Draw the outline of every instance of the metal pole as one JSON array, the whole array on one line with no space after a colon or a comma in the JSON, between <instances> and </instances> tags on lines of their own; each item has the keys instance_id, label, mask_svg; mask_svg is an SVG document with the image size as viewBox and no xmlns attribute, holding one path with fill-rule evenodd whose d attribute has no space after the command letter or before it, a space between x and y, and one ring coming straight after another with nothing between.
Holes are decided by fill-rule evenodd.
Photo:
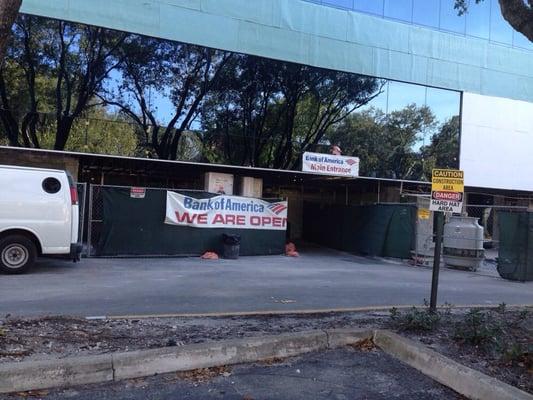
<instances>
[{"instance_id":1,"label":"metal pole","mask_svg":"<svg viewBox=\"0 0 533 400\"><path fill-rule=\"evenodd\" d=\"M431 291L430 304L430 312L436 312L437 300L438 284L440 265L441 252L443 231L443 219L444 215L443 212L435 212L437 220L436 233L436 237L434 253L434 257L432 279Z\"/></svg>"},{"instance_id":2,"label":"metal pole","mask_svg":"<svg viewBox=\"0 0 533 400\"><path fill-rule=\"evenodd\" d=\"M348 196L349 198L348 189L348 185L345 185L345 205L347 206L349 203Z\"/></svg>"},{"instance_id":3,"label":"metal pole","mask_svg":"<svg viewBox=\"0 0 533 400\"><path fill-rule=\"evenodd\" d=\"M88 216L87 247L87 258L91 257L92 232L92 225L93 203L93 185L89 184L88 190L89 190L88 212Z\"/></svg>"}]
</instances>

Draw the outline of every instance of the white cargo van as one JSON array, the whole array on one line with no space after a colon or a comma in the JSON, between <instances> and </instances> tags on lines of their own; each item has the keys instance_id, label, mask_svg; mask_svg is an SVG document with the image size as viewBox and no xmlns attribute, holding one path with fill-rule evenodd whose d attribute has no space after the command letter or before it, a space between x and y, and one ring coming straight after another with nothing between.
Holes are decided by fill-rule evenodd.
<instances>
[{"instance_id":1,"label":"white cargo van","mask_svg":"<svg viewBox=\"0 0 533 400\"><path fill-rule=\"evenodd\" d=\"M54 255L67 255L77 261L81 252L81 246L78 242L78 234L79 218L77 189L70 175L66 171L46 169L0 165L0 271L8 273L21 273L27 271L33 264L37 256Z\"/></svg>"}]
</instances>

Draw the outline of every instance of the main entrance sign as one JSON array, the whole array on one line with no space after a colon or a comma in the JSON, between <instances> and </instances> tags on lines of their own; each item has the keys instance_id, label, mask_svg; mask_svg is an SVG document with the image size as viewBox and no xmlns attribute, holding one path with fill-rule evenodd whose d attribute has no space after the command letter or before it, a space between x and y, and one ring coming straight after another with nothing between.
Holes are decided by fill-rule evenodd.
<instances>
[{"instance_id":1,"label":"main entrance sign","mask_svg":"<svg viewBox=\"0 0 533 400\"><path fill-rule=\"evenodd\" d=\"M246 229L279 230L287 230L287 218L288 202L284 201L271 203L260 199L223 195L200 199L173 192L167 191L165 224L188 226L200 228L223 228Z\"/></svg>"},{"instance_id":2,"label":"main entrance sign","mask_svg":"<svg viewBox=\"0 0 533 400\"><path fill-rule=\"evenodd\" d=\"M430 211L435 211L461 213L462 209L464 193L464 172L460 170L434 169L432 173L432 188L430 206Z\"/></svg>"},{"instance_id":3,"label":"main entrance sign","mask_svg":"<svg viewBox=\"0 0 533 400\"><path fill-rule=\"evenodd\" d=\"M359 176L359 158L355 157L343 156L318 153L305 152L303 155L302 171L328 175L338 176L355 177Z\"/></svg>"}]
</instances>

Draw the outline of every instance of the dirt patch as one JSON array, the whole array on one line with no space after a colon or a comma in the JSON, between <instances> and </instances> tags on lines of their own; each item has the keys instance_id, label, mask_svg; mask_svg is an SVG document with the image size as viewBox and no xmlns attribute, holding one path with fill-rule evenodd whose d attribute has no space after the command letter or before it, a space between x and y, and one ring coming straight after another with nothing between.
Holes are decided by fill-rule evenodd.
<instances>
[{"instance_id":1,"label":"dirt patch","mask_svg":"<svg viewBox=\"0 0 533 400\"><path fill-rule=\"evenodd\" d=\"M238 317L226 318L174 318L127 320L89 320L81 318L61 317L30 318L26 319L5 318L0 321L0 362L44 359L52 356L61 358L80 355L92 355L113 352L176 346L235 338L294 332L315 329L327 329L347 327L360 327L378 328L383 325L383 316L388 313L308 316L257 317L247 318Z\"/></svg>"}]
</instances>

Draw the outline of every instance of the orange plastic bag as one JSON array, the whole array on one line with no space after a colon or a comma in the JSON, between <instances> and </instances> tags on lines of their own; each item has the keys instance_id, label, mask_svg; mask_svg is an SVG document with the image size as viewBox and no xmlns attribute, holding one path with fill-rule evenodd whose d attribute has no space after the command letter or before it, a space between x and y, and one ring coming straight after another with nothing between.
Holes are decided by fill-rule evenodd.
<instances>
[{"instance_id":1,"label":"orange plastic bag","mask_svg":"<svg viewBox=\"0 0 533 400\"><path fill-rule=\"evenodd\" d=\"M205 252L201 257L202 259L211 260L218 260L219 258L219 257L216 253L207 251L209 252Z\"/></svg>"},{"instance_id":2,"label":"orange plastic bag","mask_svg":"<svg viewBox=\"0 0 533 400\"><path fill-rule=\"evenodd\" d=\"M285 248L286 256L293 257L299 257L299 253L296 250L294 243L290 242L288 243L287 243Z\"/></svg>"}]
</instances>

